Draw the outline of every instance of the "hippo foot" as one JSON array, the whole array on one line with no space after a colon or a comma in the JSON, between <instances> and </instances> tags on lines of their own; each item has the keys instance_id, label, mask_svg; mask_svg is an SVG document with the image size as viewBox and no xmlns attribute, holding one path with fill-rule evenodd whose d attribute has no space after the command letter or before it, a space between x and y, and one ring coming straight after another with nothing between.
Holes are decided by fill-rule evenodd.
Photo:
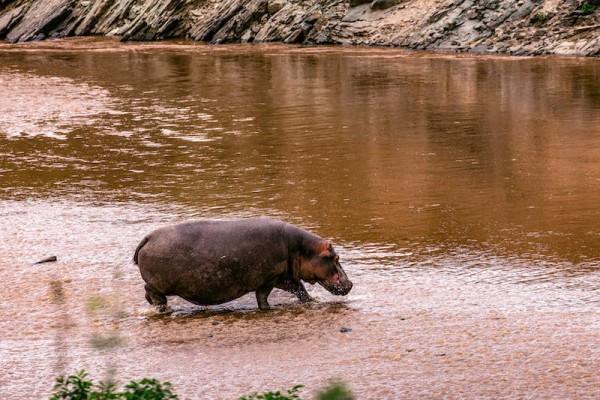
<instances>
[{"instance_id":1,"label":"hippo foot","mask_svg":"<svg viewBox=\"0 0 600 400\"><path fill-rule=\"evenodd\" d=\"M273 286L271 285L266 285L256 290L256 296L257 302L259 309L263 311L271 309L270 308L270 306L267 300L267 299L273 288Z\"/></svg>"},{"instance_id":2,"label":"hippo foot","mask_svg":"<svg viewBox=\"0 0 600 400\"><path fill-rule=\"evenodd\" d=\"M298 296L299 302L303 304L312 303L312 302L316 302L318 301L309 295L307 293L306 295Z\"/></svg>"},{"instance_id":3,"label":"hippo foot","mask_svg":"<svg viewBox=\"0 0 600 400\"><path fill-rule=\"evenodd\" d=\"M168 314L173 312L173 311L170 306L169 306L166 304L163 304L155 306L155 308L159 313L164 314Z\"/></svg>"},{"instance_id":4,"label":"hippo foot","mask_svg":"<svg viewBox=\"0 0 600 400\"><path fill-rule=\"evenodd\" d=\"M166 296L155 289L151 285L146 284L144 288L145 288L145 297L149 304L153 305L160 310L166 308L167 304L167 300Z\"/></svg>"}]
</instances>

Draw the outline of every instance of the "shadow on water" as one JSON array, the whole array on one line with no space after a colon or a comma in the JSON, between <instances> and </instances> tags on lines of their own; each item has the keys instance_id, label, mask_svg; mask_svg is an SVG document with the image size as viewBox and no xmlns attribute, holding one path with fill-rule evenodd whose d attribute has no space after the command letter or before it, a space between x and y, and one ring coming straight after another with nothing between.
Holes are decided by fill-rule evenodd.
<instances>
[{"instance_id":1,"label":"shadow on water","mask_svg":"<svg viewBox=\"0 0 600 400\"><path fill-rule=\"evenodd\" d=\"M149 321L166 321L178 323L198 319L210 319L216 317L221 317L220 320L226 320L230 321L241 320L247 321L252 320L259 320L275 318L283 316L308 316L312 313L334 314L352 311L352 307L345 301L331 301L325 302L320 301L307 304L295 304L291 303L277 304L273 304L270 310L262 311L255 306L231 305L216 306L208 308L195 306L191 307L181 306L171 307L163 312L157 311L146 316Z\"/></svg>"}]
</instances>

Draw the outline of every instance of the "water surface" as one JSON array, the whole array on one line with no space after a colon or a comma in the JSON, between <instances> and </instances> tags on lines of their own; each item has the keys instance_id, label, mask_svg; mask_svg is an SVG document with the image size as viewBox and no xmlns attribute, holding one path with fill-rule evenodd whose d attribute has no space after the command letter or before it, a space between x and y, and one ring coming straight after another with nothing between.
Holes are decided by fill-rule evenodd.
<instances>
[{"instance_id":1,"label":"water surface","mask_svg":"<svg viewBox=\"0 0 600 400\"><path fill-rule=\"evenodd\" d=\"M345 379L361 398L597 398L600 394L600 209L600 65L596 59L449 56L384 49L268 46L209 46L179 42L125 45L111 40L78 39L23 45L0 45L0 279L5 287L0 312L0 398L19 399L48 396L53 376L85 367L96 376L122 380L150 375L172 381L183 398L233 398L254 390L304 384L313 389L333 378ZM305 307L283 292L272 294L273 312L257 312L252 294L227 305L205 309L174 299L172 314L159 315L144 302L142 281L130 258L139 240L155 227L192 218L231 218L267 214L308 228L336 243L344 265L356 287L347 298L333 297L316 286L308 289L320 302ZM30 263L48 255L57 255L60 262L34 266Z\"/></svg>"}]
</instances>

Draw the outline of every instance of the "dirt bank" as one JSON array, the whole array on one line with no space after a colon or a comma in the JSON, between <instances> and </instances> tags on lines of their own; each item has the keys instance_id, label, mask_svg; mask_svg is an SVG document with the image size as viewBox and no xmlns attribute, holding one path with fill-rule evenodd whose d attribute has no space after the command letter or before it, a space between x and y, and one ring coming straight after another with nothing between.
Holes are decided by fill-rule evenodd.
<instances>
[{"instance_id":1,"label":"dirt bank","mask_svg":"<svg viewBox=\"0 0 600 400\"><path fill-rule=\"evenodd\" d=\"M276 42L318 44L322 43L391 46L419 49L504 53L520 55L555 54L600 56L600 5L598 0L581 1L479 0L322 0L308 1L284 0L0 0L0 39L16 42L68 36L95 35L119 36L124 40L157 40L169 38L185 38L216 43L223 42Z\"/></svg>"}]
</instances>

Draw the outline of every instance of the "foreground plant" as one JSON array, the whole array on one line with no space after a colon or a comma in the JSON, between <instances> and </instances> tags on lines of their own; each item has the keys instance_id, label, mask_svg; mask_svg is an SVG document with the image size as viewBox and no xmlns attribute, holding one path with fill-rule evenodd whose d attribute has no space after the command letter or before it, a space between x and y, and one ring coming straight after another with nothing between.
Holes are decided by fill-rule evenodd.
<instances>
[{"instance_id":1,"label":"foreground plant","mask_svg":"<svg viewBox=\"0 0 600 400\"><path fill-rule=\"evenodd\" d=\"M331 383L326 387L320 390L316 395L315 400L355 400L354 396L344 383L336 381ZM254 393L240 398L239 400L302 400L298 393L303 387L303 385L297 385L284 392L280 391L272 391L261 393Z\"/></svg>"},{"instance_id":2,"label":"foreground plant","mask_svg":"<svg viewBox=\"0 0 600 400\"><path fill-rule=\"evenodd\" d=\"M85 371L81 370L75 374L67 377L62 376L56 379L56 380L50 400L174 400L178 399L177 395L173 393L171 384L167 382L162 383L158 380L145 378L138 381L130 381L125 387L123 391L118 391L114 383L108 382L101 382L98 384L94 384Z\"/></svg>"},{"instance_id":3,"label":"foreground plant","mask_svg":"<svg viewBox=\"0 0 600 400\"><path fill-rule=\"evenodd\" d=\"M296 385L284 392L278 391L272 391L261 393L254 393L246 396L242 396L239 400L301 400L298 393L303 387L303 385Z\"/></svg>"},{"instance_id":4,"label":"foreground plant","mask_svg":"<svg viewBox=\"0 0 600 400\"><path fill-rule=\"evenodd\" d=\"M96 385L84 370L71 375L57 377L50 400L178 400L177 396L172 389L172 385L168 382L161 382L155 379L145 378L137 381L133 380L126 384L122 391L118 391L116 385L112 382L100 382ZM239 400L302 400L299 394L304 385L296 385L286 391L271 391L260 393L253 393L239 398ZM334 381L317 393L315 400L355 400L354 396L343 382Z\"/></svg>"},{"instance_id":5,"label":"foreground plant","mask_svg":"<svg viewBox=\"0 0 600 400\"><path fill-rule=\"evenodd\" d=\"M317 393L316 400L354 400L355 398L353 394L349 388L342 382L336 381L327 386Z\"/></svg>"},{"instance_id":6,"label":"foreground plant","mask_svg":"<svg viewBox=\"0 0 600 400\"><path fill-rule=\"evenodd\" d=\"M60 400L64 399L73 400L85 400L90 399L90 392L93 385L92 381L87 378L87 374L83 369L75 374L67 377L61 376L57 378L53 390L53 394L50 399L53 400Z\"/></svg>"}]
</instances>

